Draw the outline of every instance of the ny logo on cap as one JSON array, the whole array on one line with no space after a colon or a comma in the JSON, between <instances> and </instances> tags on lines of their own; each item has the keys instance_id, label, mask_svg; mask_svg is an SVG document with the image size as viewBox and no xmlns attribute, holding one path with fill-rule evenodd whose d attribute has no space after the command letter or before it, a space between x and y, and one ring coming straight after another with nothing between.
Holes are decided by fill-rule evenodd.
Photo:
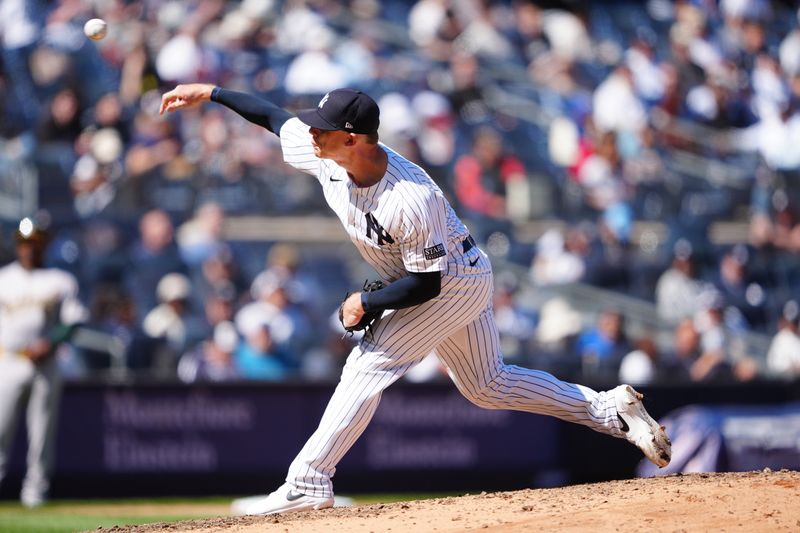
<instances>
[{"instance_id":1,"label":"ny logo on cap","mask_svg":"<svg viewBox=\"0 0 800 533\"><path fill-rule=\"evenodd\" d=\"M329 93L322 98L318 105L318 108L322 108L329 98Z\"/></svg>"}]
</instances>

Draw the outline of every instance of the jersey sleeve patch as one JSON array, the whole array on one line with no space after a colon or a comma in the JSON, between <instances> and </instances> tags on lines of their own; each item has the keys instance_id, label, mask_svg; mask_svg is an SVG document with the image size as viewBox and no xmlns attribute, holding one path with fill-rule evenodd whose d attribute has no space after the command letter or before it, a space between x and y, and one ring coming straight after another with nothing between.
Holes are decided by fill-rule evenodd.
<instances>
[{"instance_id":1,"label":"jersey sleeve patch","mask_svg":"<svg viewBox=\"0 0 800 533\"><path fill-rule=\"evenodd\" d=\"M426 260L433 260L442 257L446 256L446 253L444 245L440 243L428 248L424 248L424 256Z\"/></svg>"}]
</instances>

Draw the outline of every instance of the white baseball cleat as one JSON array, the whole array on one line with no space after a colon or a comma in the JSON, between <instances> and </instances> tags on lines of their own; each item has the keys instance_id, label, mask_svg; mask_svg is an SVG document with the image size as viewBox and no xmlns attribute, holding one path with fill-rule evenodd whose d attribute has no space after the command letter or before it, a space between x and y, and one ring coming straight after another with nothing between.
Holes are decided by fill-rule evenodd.
<instances>
[{"instance_id":1,"label":"white baseball cleat","mask_svg":"<svg viewBox=\"0 0 800 533\"><path fill-rule=\"evenodd\" d=\"M642 403L643 395L635 390L629 385L620 385L614 389L617 410L622 430L627 440L638 447L648 459L661 468L667 466L671 459L671 444L664 427L659 425L647 412Z\"/></svg>"},{"instance_id":2,"label":"white baseball cleat","mask_svg":"<svg viewBox=\"0 0 800 533\"><path fill-rule=\"evenodd\" d=\"M268 515L302 511L323 509L332 507L334 503L334 497L318 497L310 496L297 492L294 486L284 483L281 487L267 496L245 498L234 500L231 507L232 512L237 515Z\"/></svg>"},{"instance_id":3,"label":"white baseball cleat","mask_svg":"<svg viewBox=\"0 0 800 533\"><path fill-rule=\"evenodd\" d=\"M21 502L23 506L30 509L40 507L45 503L45 499L43 495L36 493L31 493L23 491L21 495Z\"/></svg>"}]
</instances>

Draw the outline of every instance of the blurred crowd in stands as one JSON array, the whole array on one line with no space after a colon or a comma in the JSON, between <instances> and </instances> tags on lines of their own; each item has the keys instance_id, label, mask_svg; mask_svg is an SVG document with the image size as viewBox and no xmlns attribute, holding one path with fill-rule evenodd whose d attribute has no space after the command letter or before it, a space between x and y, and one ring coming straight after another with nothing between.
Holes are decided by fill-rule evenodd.
<instances>
[{"instance_id":1,"label":"blurred crowd in stands","mask_svg":"<svg viewBox=\"0 0 800 533\"><path fill-rule=\"evenodd\" d=\"M326 379L336 376L355 339L343 337L334 313L340 297L364 281L337 246L244 239L231 230L235 219L270 225L278 216L330 215L314 182L283 164L277 137L215 104L165 118L157 114L161 94L181 82L203 81L261 95L289 109L313 106L327 91L347 85L374 95L381 108L381 140L422 165L443 188L477 240L493 258L498 273L495 308L507 361L554 371L562 378L622 379L628 382L750 380L761 376L800 377L800 11L794 1L740 0L617 1L361 0L0 0L0 214L4 221L3 261L11 260L13 225L23 215L48 220L52 239L47 262L75 273L93 317L85 326L113 343L86 342L62 355L64 372L77 378L112 369L183 381ZM631 331L627 309L597 301L591 313L565 296L529 301L524 294L580 283L651 303L659 326ZM83 37L82 23L97 15L109 22L109 37L96 43ZM421 380L445 376L434 360L409 377ZM749 334L770 340L759 354L741 340Z\"/></svg>"}]
</instances>

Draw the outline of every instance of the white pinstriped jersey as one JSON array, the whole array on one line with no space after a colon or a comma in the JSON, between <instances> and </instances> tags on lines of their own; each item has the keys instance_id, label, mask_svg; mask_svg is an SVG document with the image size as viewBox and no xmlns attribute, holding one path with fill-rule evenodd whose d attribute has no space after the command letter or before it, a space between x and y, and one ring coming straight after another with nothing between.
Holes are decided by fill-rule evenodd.
<instances>
[{"instance_id":1,"label":"white pinstriped jersey","mask_svg":"<svg viewBox=\"0 0 800 533\"><path fill-rule=\"evenodd\" d=\"M493 276L488 256L475 246L465 248L466 229L427 173L381 144L388 155L388 167L382 179L371 187L359 188L350 180L345 170L332 161L315 157L309 128L296 117L287 121L280 132L284 161L317 177L322 186L326 200L339 217L362 256L389 282L407 276L406 272L442 271L440 295L416 306L386 311L353 349L343 369L341 379L317 428L289 467L286 480L290 489L311 497L333 499L332 478L341 459L367 427L383 391L433 351L445 367L461 393L480 407L512 409L555 416L621 437L614 394L598 393L585 387L563 382L549 374L503 363L499 336L492 309ZM266 509L287 508L286 485L263 501Z\"/></svg>"},{"instance_id":2,"label":"white pinstriped jersey","mask_svg":"<svg viewBox=\"0 0 800 533\"><path fill-rule=\"evenodd\" d=\"M388 156L388 166L384 177L375 185L368 187L358 187L349 179L346 170L331 160L317 158L314 153L309 127L295 117L283 124L280 135L284 160L295 168L315 176L322 186L325 198L344 226L350 238L366 261L387 281L394 281L406 276L408 272L422 272L441 271L445 274L459 272L457 268L450 269L447 265L462 257L457 248L468 235L468 231L445 198L441 190L425 171L382 144Z\"/></svg>"}]
</instances>

